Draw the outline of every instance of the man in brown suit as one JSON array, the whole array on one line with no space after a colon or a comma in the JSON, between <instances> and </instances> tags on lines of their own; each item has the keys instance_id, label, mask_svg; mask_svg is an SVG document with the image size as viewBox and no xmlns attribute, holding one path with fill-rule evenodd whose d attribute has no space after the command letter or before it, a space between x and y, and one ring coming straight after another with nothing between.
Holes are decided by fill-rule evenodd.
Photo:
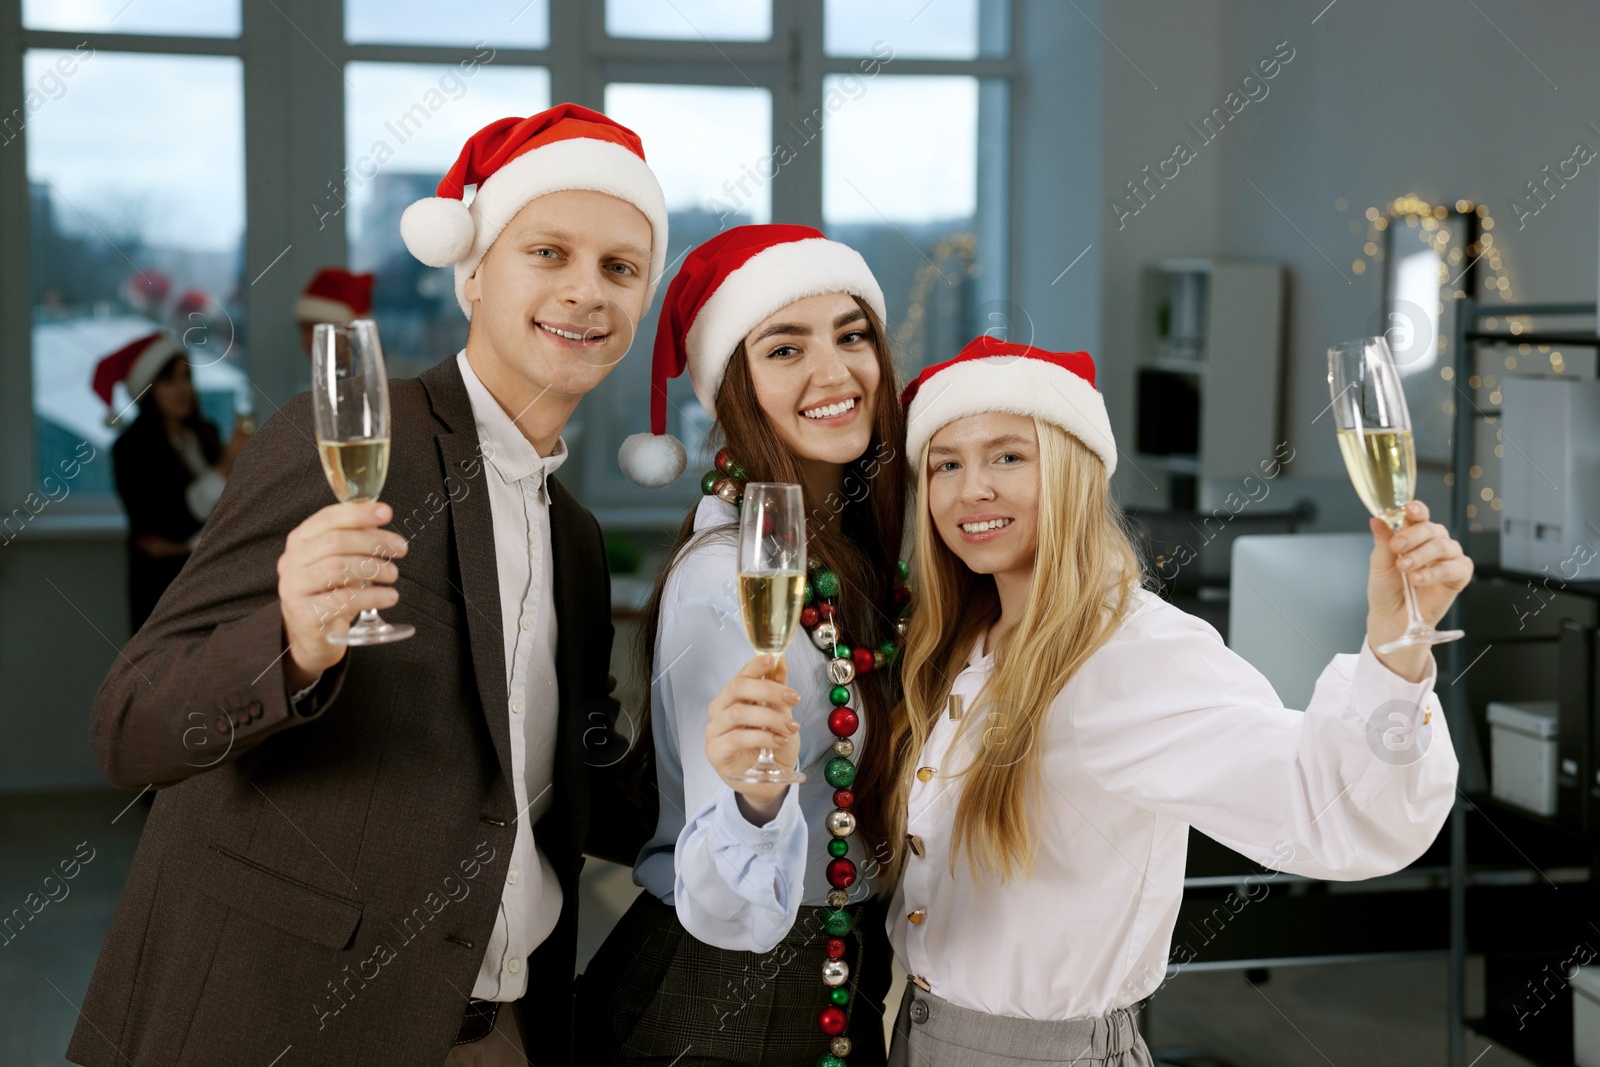
<instances>
[{"instance_id":1,"label":"man in brown suit","mask_svg":"<svg viewBox=\"0 0 1600 1067\"><path fill-rule=\"evenodd\" d=\"M159 789L66 1054L79 1065L375 1065L569 1062L578 878L589 813L586 754L611 716L609 583L599 525L550 474L566 451L558 436L572 410L626 352L666 259L665 204L634 135L599 114L565 104L529 119L503 119L473 136L434 199L415 204L401 223L409 248L431 266L455 265L457 297L472 321L466 349L414 379L391 381L391 460L382 502L333 504L317 458L310 395L300 394L264 425L240 459L191 560L108 674L93 707L93 750L108 779L123 787ZM410 640L352 649L328 641L368 606L417 630ZM470 211L460 200L466 185L478 187Z\"/></svg>"}]
</instances>

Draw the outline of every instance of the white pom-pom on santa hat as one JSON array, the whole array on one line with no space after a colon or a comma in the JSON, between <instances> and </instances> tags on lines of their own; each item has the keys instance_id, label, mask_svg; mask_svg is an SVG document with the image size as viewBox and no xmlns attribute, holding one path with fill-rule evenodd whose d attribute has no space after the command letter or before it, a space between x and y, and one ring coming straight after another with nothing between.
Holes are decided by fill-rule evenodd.
<instances>
[{"instance_id":1,"label":"white pom-pom on santa hat","mask_svg":"<svg viewBox=\"0 0 1600 1067\"><path fill-rule=\"evenodd\" d=\"M456 264L471 250L475 234L475 226L468 207L461 199L442 197L429 197L414 202L405 209L400 220L401 233L407 248L418 260L431 267L447 267Z\"/></svg>"},{"instance_id":2,"label":"white pom-pom on santa hat","mask_svg":"<svg viewBox=\"0 0 1600 1067\"><path fill-rule=\"evenodd\" d=\"M670 486L683 474L687 465L687 455L684 445L675 437L668 434L636 433L626 438L619 450L619 465L630 480L643 487L654 489Z\"/></svg>"}]
</instances>

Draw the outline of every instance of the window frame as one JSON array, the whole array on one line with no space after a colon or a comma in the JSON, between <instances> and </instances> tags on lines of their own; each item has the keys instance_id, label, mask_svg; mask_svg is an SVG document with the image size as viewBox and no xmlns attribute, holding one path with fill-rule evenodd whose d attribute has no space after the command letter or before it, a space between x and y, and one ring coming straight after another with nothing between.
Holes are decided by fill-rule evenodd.
<instances>
[{"instance_id":1,"label":"window frame","mask_svg":"<svg viewBox=\"0 0 1600 1067\"><path fill-rule=\"evenodd\" d=\"M298 344L289 310L305 279L321 265L347 261L345 226L307 227L331 180L342 187L345 162L345 65L350 62L454 63L474 56L475 45L350 44L344 40L344 5L317 0L241 0L241 33L235 38L32 30L22 26L22 0L0 0L0 116L23 110L23 55L28 49L71 49L86 41L98 51L240 58L244 69L245 218L243 279L251 349L250 375L264 416L296 393ZM608 82L702 85L756 85L772 92L774 131L804 121L820 103L826 76L856 72L860 58L824 54L823 0L773 0L773 37L762 42L612 38L605 33L603 4L594 0L549 0L549 48L495 47L495 66L540 66L549 69L552 97L600 109ZM0 146L0 351L12 353L0 362L0 493L18 503L34 490L31 246L24 126L19 144ZM984 115L1004 118L989 133L1005 142L996 159L980 150L979 217L986 232L999 243L985 265L991 299L1009 300L1020 254L1015 205L1019 182L1018 95L1026 4L1015 0L1003 20L1008 38L1005 58L893 59L892 75L960 75L1000 87L980 104L980 139ZM772 218L822 228L822 152L803 152L772 179ZM63 500L34 522L35 527L102 528L120 512L113 498ZM655 527L681 519L681 501L651 504L642 490L638 506L594 508L607 527Z\"/></svg>"}]
</instances>

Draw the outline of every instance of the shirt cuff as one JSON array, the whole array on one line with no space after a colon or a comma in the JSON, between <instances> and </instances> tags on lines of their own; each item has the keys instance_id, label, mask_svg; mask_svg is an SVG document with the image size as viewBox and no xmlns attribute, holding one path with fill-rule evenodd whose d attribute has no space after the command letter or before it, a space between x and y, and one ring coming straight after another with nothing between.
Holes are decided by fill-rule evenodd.
<instances>
[{"instance_id":1,"label":"shirt cuff","mask_svg":"<svg viewBox=\"0 0 1600 1067\"><path fill-rule=\"evenodd\" d=\"M1352 704L1365 711L1387 701L1406 701L1420 706L1433 690L1437 675L1437 663L1430 655L1428 672L1420 682L1410 682L1392 671L1381 662L1364 638L1356 663L1351 685Z\"/></svg>"},{"instance_id":2,"label":"shirt cuff","mask_svg":"<svg viewBox=\"0 0 1600 1067\"><path fill-rule=\"evenodd\" d=\"M311 684L291 695L291 704L298 704L307 698L320 683L322 679L322 672L320 672L313 680Z\"/></svg>"},{"instance_id":3,"label":"shirt cuff","mask_svg":"<svg viewBox=\"0 0 1600 1067\"><path fill-rule=\"evenodd\" d=\"M774 842L786 839L800 827L799 789L790 786L777 812L771 821L759 826L751 823L739 809L736 792L729 785L723 785L713 813L713 823L718 827L717 836L728 842L733 842L763 853L774 851Z\"/></svg>"}]
</instances>

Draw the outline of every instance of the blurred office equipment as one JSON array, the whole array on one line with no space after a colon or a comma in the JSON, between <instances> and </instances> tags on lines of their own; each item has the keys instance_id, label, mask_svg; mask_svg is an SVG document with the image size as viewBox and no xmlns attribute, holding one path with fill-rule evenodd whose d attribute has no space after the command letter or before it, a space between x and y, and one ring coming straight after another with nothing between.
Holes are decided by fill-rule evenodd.
<instances>
[{"instance_id":1,"label":"blurred office equipment","mask_svg":"<svg viewBox=\"0 0 1600 1067\"><path fill-rule=\"evenodd\" d=\"M1501 469L1500 563L1505 569L1547 575L1566 580L1600 578L1600 380L1509 376L1503 381L1502 436L1515 444L1504 452Z\"/></svg>"},{"instance_id":2,"label":"blurred office equipment","mask_svg":"<svg viewBox=\"0 0 1600 1067\"><path fill-rule=\"evenodd\" d=\"M1182 510L1196 507L1198 479L1235 479L1258 474L1259 461L1273 456L1278 441L1283 342L1283 269L1277 264L1200 259L1163 260L1141 271L1137 310L1137 350L1141 364L1137 379L1135 446L1141 463L1167 471L1169 507Z\"/></svg>"},{"instance_id":3,"label":"blurred office equipment","mask_svg":"<svg viewBox=\"0 0 1600 1067\"><path fill-rule=\"evenodd\" d=\"M1556 701L1531 701L1527 702L1489 702L1487 710L1491 739L1491 793L1498 799L1538 815L1556 815L1558 751L1558 717Z\"/></svg>"}]
</instances>

